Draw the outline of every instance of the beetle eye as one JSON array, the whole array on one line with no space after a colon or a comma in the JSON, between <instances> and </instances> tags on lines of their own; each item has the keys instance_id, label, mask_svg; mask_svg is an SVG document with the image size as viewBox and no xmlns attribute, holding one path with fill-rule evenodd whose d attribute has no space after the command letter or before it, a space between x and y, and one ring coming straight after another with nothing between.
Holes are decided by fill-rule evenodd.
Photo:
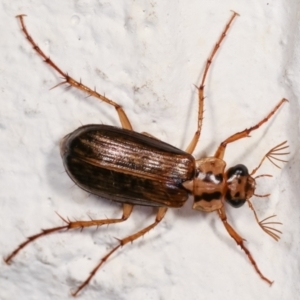
<instances>
[{"instance_id":1,"label":"beetle eye","mask_svg":"<svg viewBox=\"0 0 300 300\"><path fill-rule=\"evenodd\" d=\"M249 173L247 167L241 164L240 164L228 169L227 174L227 191L225 197L226 202L227 202L232 206L236 208L242 207L241 206L246 202L246 198L248 187L247 180L248 182Z\"/></svg>"},{"instance_id":2,"label":"beetle eye","mask_svg":"<svg viewBox=\"0 0 300 300\"><path fill-rule=\"evenodd\" d=\"M226 195L225 199L227 203L228 203L233 207L238 208L244 205L246 201L246 199L235 199L231 197L230 191L229 190L226 194Z\"/></svg>"},{"instance_id":3,"label":"beetle eye","mask_svg":"<svg viewBox=\"0 0 300 300\"><path fill-rule=\"evenodd\" d=\"M239 164L233 167L228 169L227 174L228 181L234 177L239 176L248 176L249 174L247 167L241 164Z\"/></svg>"}]
</instances>

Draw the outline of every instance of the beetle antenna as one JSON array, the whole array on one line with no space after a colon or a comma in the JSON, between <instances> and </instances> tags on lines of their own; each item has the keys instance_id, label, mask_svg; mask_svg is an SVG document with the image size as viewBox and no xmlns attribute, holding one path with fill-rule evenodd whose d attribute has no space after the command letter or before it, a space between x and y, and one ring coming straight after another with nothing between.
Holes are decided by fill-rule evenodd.
<instances>
[{"instance_id":1,"label":"beetle antenna","mask_svg":"<svg viewBox=\"0 0 300 300\"><path fill-rule=\"evenodd\" d=\"M279 230L275 228L268 226L271 225L282 225L282 223L281 222L267 221L270 220L272 218L276 217L276 215L273 215L266 218L260 221L259 220L256 212L253 205L249 199L246 200L249 206L249 207L253 212L256 220L261 229L269 235L275 240L278 241L280 238L279 234L281 234L283 233ZM266 197L269 195L256 195L254 196L261 197Z\"/></svg>"},{"instance_id":2,"label":"beetle antenna","mask_svg":"<svg viewBox=\"0 0 300 300\"><path fill-rule=\"evenodd\" d=\"M280 152L283 150L288 148L289 146L287 143L287 141L284 141L271 149L268 153L266 153L260 162L258 166L254 169L253 170L250 175L254 175L258 169L259 169L266 158L274 165L279 168L282 168L274 162L274 160L282 162L287 162L286 160L280 159L276 156L287 155L291 153L289 152Z\"/></svg>"}]
</instances>

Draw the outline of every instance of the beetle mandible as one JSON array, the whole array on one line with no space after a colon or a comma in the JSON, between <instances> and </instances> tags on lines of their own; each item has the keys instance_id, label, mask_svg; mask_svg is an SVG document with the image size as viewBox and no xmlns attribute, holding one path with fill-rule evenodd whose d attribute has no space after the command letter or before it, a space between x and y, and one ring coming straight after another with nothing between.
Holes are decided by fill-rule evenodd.
<instances>
[{"instance_id":1,"label":"beetle mandible","mask_svg":"<svg viewBox=\"0 0 300 300\"><path fill-rule=\"evenodd\" d=\"M65 79L56 86L67 84L85 92L89 95L107 103L116 109L122 128L105 125L86 125L65 136L61 142L60 149L65 169L72 180L80 187L90 193L107 199L122 203L123 209L122 218L84 221L72 221L62 218L66 225L43 230L39 233L30 237L4 259L9 264L16 254L28 244L41 237L57 231L124 222L131 214L134 205L157 207L158 211L154 222L148 226L124 238L99 261L85 281L71 294L75 296L87 285L100 267L117 249L139 238L158 224L164 217L168 208L177 208L183 206L190 194L194 197L193 209L206 212L216 212L228 233L246 254L259 276L268 283L273 282L262 274L250 252L246 247L243 239L228 222L224 206L225 201L234 207L239 207L247 202L255 217L256 221L261 228L277 241L281 232L269 225L282 223L270 221L275 215L260 221L250 199L253 195L263 197L267 195L255 195L256 178L267 175L253 177L266 158L278 167L274 160L285 162L278 156L289 154L281 151L289 147L286 141L280 143L264 155L258 166L251 172L242 164L232 167L225 171L226 165L224 156L227 145L248 136L252 132L268 121L287 99L283 98L271 111L266 117L253 126L230 136L221 143L213 156L196 159L192 156L200 137L204 108L204 88L208 72L214 57L238 13L233 12L221 35L207 60L198 89L198 115L196 131L185 152L157 139L147 133L138 133L134 131L126 114L120 105L77 81L61 70L37 45L28 32L24 22L24 15L17 15L22 30L32 47L44 60L47 64L58 72Z\"/></svg>"}]
</instances>

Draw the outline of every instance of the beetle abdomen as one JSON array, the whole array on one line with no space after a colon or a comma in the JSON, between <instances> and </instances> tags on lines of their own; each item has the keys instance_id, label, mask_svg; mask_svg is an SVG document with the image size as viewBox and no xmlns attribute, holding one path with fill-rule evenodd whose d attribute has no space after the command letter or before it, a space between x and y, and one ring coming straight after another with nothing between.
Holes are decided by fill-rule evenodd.
<instances>
[{"instance_id":1,"label":"beetle abdomen","mask_svg":"<svg viewBox=\"0 0 300 300\"><path fill-rule=\"evenodd\" d=\"M157 206L181 207L187 199L188 195L186 190L182 188L181 183L193 178L195 170L195 162L193 157L183 151L156 139L128 130L106 125L87 125L76 130L64 138L61 145L61 153L66 171L74 182L84 190L110 200L133 204Z\"/></svg>"}]
</instances>

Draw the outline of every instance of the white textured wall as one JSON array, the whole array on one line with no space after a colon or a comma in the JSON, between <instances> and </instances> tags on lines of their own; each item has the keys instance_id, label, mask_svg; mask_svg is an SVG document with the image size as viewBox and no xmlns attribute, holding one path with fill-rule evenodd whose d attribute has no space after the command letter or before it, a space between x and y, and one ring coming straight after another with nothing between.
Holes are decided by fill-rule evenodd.
<instances>
[{"instance_id":1,"label":"white textured wall","mask_svg":"<svg viewBox=\"0 0 300 300\"><path fill-rule=\"evenodd\" d=\"M25 39L15 18L17 14L28 14L25 20L29 31L40 46L64 71L121 104L127 113L136 131L146 131L165 141L184 150L195 131L197 108L197 94L193 85L198 83L205 61L231 14L230 9L240 13L215 60L207 82L204 125L201 140L195 152L196 157L212 155L219 143L231 134L254 124L265 116L283 96L290 100L271 121L246 139L229 146L225 156L228 165L242 162L252 169L271 147L286 139L290 145L289 163L281 170L266 162L260 172L274 174L273 179L259 179L257 193L273 193L268 199L252 199L261 218L277 213L277 220L282 222L282 239L277 243L264 233L255 222L253 215L246 205L239 209L227 208L228 216L232 224L243 237L263 273L275 282L271 288L258 277L248 259L229 236L215 213L205 214L191 210L191 200L181 209L169 210L163 222L143 238L125 247L111 258L96 275L89 286L81 293L79 299L159 299L163 300L236 299L299 299L300 244L299 157L300 32L299 27L300 2L295 0L257 1L236 0L226 1L185 0L169 1L110 1L106 0L40 1L3 0L0 4L0 104L0 256L7 255L28 236L47 228L63 224L54 212L59 212L62 216L79 219L116 217L121 214L120 205L91 196L77 188L64 172L59 152L59 139L82 124L101 123L119 126L117 115L113 109L75 90L62 87L48 90L61 80L57 74L42 62ZM94 229L57 234L41 239L27 247L15 258L10 267L0 261L0 299L69 299L71 290L82 282L102 256L116 243L115 237L123 237L149 224L155 216L155 209L135 207L132 217L124 224Z\"/></svg>"}]
</instances>

